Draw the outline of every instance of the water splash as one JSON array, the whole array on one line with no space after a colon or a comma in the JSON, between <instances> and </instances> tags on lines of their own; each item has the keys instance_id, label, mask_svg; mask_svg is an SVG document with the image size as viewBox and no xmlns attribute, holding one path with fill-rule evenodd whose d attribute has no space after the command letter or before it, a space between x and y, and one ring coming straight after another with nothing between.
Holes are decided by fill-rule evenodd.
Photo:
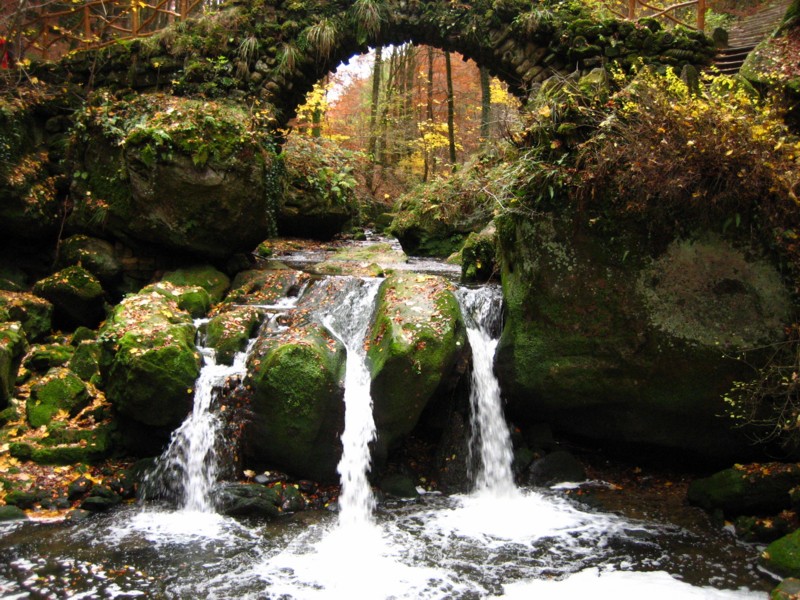
<instances>
[{"instance_id":1,"label":"water splash","mask_svg":"<svg viewBox=\"0 0 800 600\"><path fill-rule=\"evenodd\" d=\"M371 466L369 445L375 438L376 432L372 409L372 400L370 392L371 379L366 360L364 341L371 320L380 280L366 279L352 279L344 296L334 309L322 319L324 326L346 347L346 366L344 399L345 411L345 424L342 436L343 453L337 468L341 477L340 510L339 523L344 528L364 527L372 523L372 511L376 505L367 476Z\"/></svg>"},{"instance_id":2,"label":"water splash","mask_svg":"<svg viewBox=\"0 0 800 600\"><path fill-rule=\"evenodd\" d=\"M211 348L197 346L205 362L196 381L192 412L172 435L169 446L158 460L156 468L149 479L157 478L162 484L167 478L177 486L177 500L181 509L190 512L211 513L215 510L211 491L217 480L219 472L219 463L215 446L218 442L222 423L213 405L226 381L232 377L241 378L246 372L246 362L255 340L250 340L245 351L236 354L232 365L217 365L215 358L215 351ZM198 330L207 323L209 319L199 319L194 322Z\"/></svg>"},{"instance_id":3,"label":"water splash","mask_svg":"<svg viewBox=\"0 0 800 600\"><path fill-rule=\"evenodd\" d=\"M466 325L468 338L472 350L473 364L470 398L472 421L472 436L470 448L473 453L477 450L480 465L475 478L475 491L479 494L510 497L519 494L513 479L512 466L513 454L509 431L503 414L500 386L493 370L494 359L502 314L502 296L498 287L486 286L476 289L460 288L456 294L460 304Z\"/></svg>"}]
</instances>

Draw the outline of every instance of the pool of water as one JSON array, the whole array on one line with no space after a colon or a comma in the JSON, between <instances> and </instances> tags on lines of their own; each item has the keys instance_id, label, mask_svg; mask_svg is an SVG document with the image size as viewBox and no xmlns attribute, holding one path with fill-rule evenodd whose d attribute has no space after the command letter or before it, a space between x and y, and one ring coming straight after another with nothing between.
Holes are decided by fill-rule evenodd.
<instances>
[{"instance_id":1,"label":"pool of water","mask_svg":"<svg viewBox=\"0 0 800 600\"><path fill-rule=\"evenodd\" d=\"M79 522L35 522L0 525L0 595L4 598L222 598L308 599L321 598L375 599L388 598L472 599L481 598L670 598L746 599L767 597L766 591L775 583L764 579L754 563L755 551L738 543L724 529L698 532L670 524L639 521L582 507L554 492L524 491L502 497L423 495L418 501L384 503L377 508L374 525L345 528L338 525L336 513L304 512L273 522L231 519L212 514L162 511L132 505Z\"/></svg>"}]
</instances>

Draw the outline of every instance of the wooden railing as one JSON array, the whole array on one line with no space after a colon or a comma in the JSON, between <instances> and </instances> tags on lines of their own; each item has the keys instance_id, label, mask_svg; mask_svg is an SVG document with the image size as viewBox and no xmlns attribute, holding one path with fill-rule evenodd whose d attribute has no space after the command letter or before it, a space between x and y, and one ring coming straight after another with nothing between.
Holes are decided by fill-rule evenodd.
<instances>
[{"instance_id":1,"label":"wooden railing","mask_svg":"<svg viewBox=\"0 0 800 600\"><path fill-rule=\"evenodd\" d=\"M24 1L12 9L5 9L0 26L6 25L6 35L0 28L0 37L5 37L17 57L55 59L72 50L103 47L117 40L131 39L147 36L173 23L199 14L219 4L213 0L41 0L37 3Z\"/></svg>"},{"instance_id":2,"label":"wooden railing","mask_svg":"<svg viewBox=\"0 0 800 600\"><path fill-rule=\"evenodd\" d=\"M605 4L613 14L623 19L634 21L646 17L658 19L676 25L681 25L691 29L704 30L707 5L707 0L690 0L667 6L657 6L641 0L627 0L627 8L623 5L606 0ZM695 13L695 19L691 19L691 13Z\"/></svg>"}]
</instances>

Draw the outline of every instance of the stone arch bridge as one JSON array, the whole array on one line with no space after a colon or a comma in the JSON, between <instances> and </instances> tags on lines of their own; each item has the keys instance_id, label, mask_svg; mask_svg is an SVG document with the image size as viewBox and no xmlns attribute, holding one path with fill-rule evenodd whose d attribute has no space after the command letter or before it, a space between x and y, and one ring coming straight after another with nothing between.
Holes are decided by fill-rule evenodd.
<instances>
[{"instance_id":1,"label":"stone arch bridge","mask_svg":"<svg viewBox=\"0 0 800 600\"><path fill-rule=\"evenodd\" d=\"M519 0L478 0L470 3L453 0L255 0L233 2L216 14L177 25L146 40L120 43L104 49L80 53L64 63L79 82L96 86L128 86L135 89L158 89L181 95L256 95L275 107L279 127L287 123L314 84L342 62L375 46L409 42L457 52L481 65L505 83L516 96L524 99L537 84L554 75L589 70L615 61L625 67L639 60L681 67L686 64L707 65L713 54L713 44L700 32L679 28L666 31L655 19L635 22L595 18L577 3L548 0L537 4Z\"/></svg>"},{"instance_id":2,"label":"stone arch bridge","mask_svg":"<svg viewBox=\"0 0 800 600\"><path fill-rule=\"evenodd\" d=\"M546 78L585 72L614 63L624 68L639 61L676 66L708 63L712 54L712 44L703 34L685 29L664 30L656 21L633 22L594 18L577 0L547 0L534 4L521 0L476 0L467 4L453 0L254 0L232 4L200 19L181 22L151 36L72 54L59 62L33 64L27 75L49 84L49 94L22 94L16 103L0 104L0 237L55 240L62 222L68 232L88 233L106 239L220 258L251 249L275 230L285 181L275 141L313 85L344 60L373 46L411 42L457 52L487 68L523 100ZM45 98L39 105L27 104L26 97ZM308 227L309 211L303 208L304 227Z\"/></svg>"}]
</instances>

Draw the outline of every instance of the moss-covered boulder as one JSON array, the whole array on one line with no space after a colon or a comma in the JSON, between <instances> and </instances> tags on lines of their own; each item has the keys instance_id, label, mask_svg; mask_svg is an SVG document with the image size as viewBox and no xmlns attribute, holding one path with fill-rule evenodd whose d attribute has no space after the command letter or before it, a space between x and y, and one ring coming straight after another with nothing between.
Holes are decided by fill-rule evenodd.
<instances>
[{"instance_id":1,"label":"moss-covered boulder","mask_svg":"<svg viewBox=\"0 0 800 600\"><path fill-rule=\"evenodd\" d=\"M66 328L73 329L78 326L95 327L102 321L105 316L103 288L95 276L82 267L75 265L64 269L36 283L33 288L34 293L51 302L54 307L54 320L57 325Z\"/></svg>"},{"instance_id":2,"label":"moss-covered boulder","mask_svg":"<svg viewBox=\"0 0 800 600\"><path fill-rule=\"evenodd\" d=\"M59 411L63 411L71 416L77 415L90 402L90 395L85 383L67 368L55 367L48 372L45 376L31 387L30 395L26 407L27 419L30 425L35 428L48 424Z\"/></svg>"},{"instance_id":3,"label":"moss-covered boulder","mask_svg":"<svg viewBox=\"0 0 800 600\"><path fill-rule=\"evenodd\" d=\"M787 578L771 591L770 596L770 600L793 600L800 597L800 580L793 578Z\"/></svg>"},{"instance_id":4,"label":"moss-covered boulder","mask_svg":"<svg viewBox=\"0 0 800 600\"><path fill-rule=\"evenodd\" d=\"M177 285L164 281L163 281L144 287L139 293L157 293L175 301L179 308L189 313L194 318L202 318L207 314L210 308L211 304L209 293L203 288L198 286Z\"/></svg>"},{"instance_id":5,"label":"moss-covered boulder","mask_svg":"<svg viewBox=\"0 0 800 600\"><path fill-rule=\"evenodd\" d=\"M467 345L465 328L452 285L441 277L411 273L389 276L381 285L373 324L369 334L367 357L372 378L371 391L374 404L374 415L378 436L376 451L378 457L413 429L427 403L452 373L460 357L464 356Z\"/></svg>"},{"instance_id":6,"label":"moss-covered boulder","mask_svg":"<svg viewBox=\"0 0 800 600\"><path fill-rule=\"evenodd\" d=\"M21 323L16 322L0 323L0 409L7 407L9 399L13 396L18 370L23 356L28 347L27 341Z\"/></svg>"},{"instance_id":7,"label":"moss-covered boulder","mask_svg":"<svg viewBox=\"0 0 800 600\"><path fill-rule=\"evenodd\" d=\"M232 516L251 516L263 518L274 518L280 516L281 497L280 490L255 483L236 483L230 482L220 485L216 491L217 508L221 514Z\"/></svg>"},{"instance_id":8,"label":"moss-covered boulder","mask_svg":"<svg viewBox=\"0 0 800 600\"><path fill-rule=\"evenodd\" d=\"M12 457L22 460L28 460L40 464L65 465L95 462L107 457L113 449L112 440L112 429L108 426L101 426L94 429L74 429L68 428L52 429L51 436L37 441L21 442L11 442L9 452Z\"/></svg>"},{"instance_id":9,"label":"moss-covered boulder","mask_svg":"<svg viewBox=\"0 0 800 600\"><path fill-rule=\"evenodd\" d=\"M507 216L498 225L502 257L502 283L507 308L505 324L497 352L496 367L512 418L522 424L547 421L558 431L623 447L635 445L690 453L696 460L739 460L753 451L744 434L730 426L723 397L734 381L753 376L746 366L734 358L740 351L781 341L791 313L791 302L777 271L750 248L740 249L714 236L672 242L652 259L647 241L628 231L582 228L569 218L540 217L535 221Z\"/></svg>"},{"instance_id":10,"label":"moss-covered boulder","mask_svg":"<svg viewBox=\"0 0 800 600\"><path fill-rule=\"evenodd\" d=\"M284 298L298 296L311 280L311 276L304 272L287 268L262 269L242 271L236 275L231 286L231 290L223 303L228 306L241 304L252 305L264 304L271 305ZM221 309L227 310L227 306Z\"/></svg>"},{"instance_id":11,"label":"moss-covered boulder","mask_svg":"<svg viewBox=\"0 0 800 600\"><path fill-rule=\"evenodd\" d=\"M44 373L54 367L64 366L70 359L74 352L74 348L68 344L37 344L30 347L22 362L22 366L27 370L38 373Z\"/></svg>"},{"instance_id":12,"label":"moss-covered boulder","mask_svg":"<svg viewBox=\"0 0 800 600\"><path fill-rule=\"evenodd\" d=\"M323 240L329 240L344 230L346 225L359 213L355 190L356 182L354 174L355 162L350 154L333 140L297 135L290 136L283 148L286 168L286 186L280 199L278 213L278 230L280 235Z\"/></svg>"},{"instance_id":13,"label":"moss-covered boulder","mask_svg":"<svg viewBox=\"0 0 800 600\"><path fill-rule=\"evenodd\" d=\"M800 485L800 464L765 463L763 464L739 465L716 473L708 477L693 481L688 490L688 498L690 502L709 511L722 510L726 517L757 514L761 515L776 514L793 506L790 491Z\"/></svg>"},{"instance_id":14,"label":"moss-covered boulder","mask_svg":"<svg viewBox=\"0 0 800 600\"><path fill-rule=\"evenodd\" d=\"M208 293L212 305L218 303L231 286L231 282L227 275L209 265L199 265L180 269L165 273L162 278L162 282L167 282L177 286L201 287Z\"/></svg>"},{"instance_id":15,"label":"moss-covered boulder","mask_svg":"<svg viewBox=\"0 0 800 600\"><path fill-rule=\"evenodd\" d=\"M496 264L496 228L493 223L478 233L470 233L461 250L462 281L466 283L473 282L486 282L493 276L497 274L498 268Z\"/></svg>"},{"instance_id":16,"label":"moss-covered boulder","mask_svg":"<svg viewBox=\"0 0 800 600\"><path fill-rule=\"evenodd\" d=\"M21 323L27 338L32 341L39 340L51 331L53 307L51 303L44 299L28 293L0 291L0 322L10 322L17 321Z\"/></svg>"},{"instance_id":17,"label":"moss-covered boulder","mask_svg":"<svg viewBox=\"0 0 800 600\"><path fill-rule=\"evenodd\" d=\"M113 282L122 274L122 265L113 246L110 242L81 234L77 234L66 239L59 245L58 260L60 267L80 265L102 282Z\"/></svg>"},{"instance_id":18,"label":"moss-covered boulder","mask_svg":"<svg viewBox=\"0 0 800 600\"><path fill-rule=\"evenodd\" d=\"M778 574L784 577L789 577L800 578L800 529L771 543L764 551L761 557L763 565L770 571Z\"/></svg>"},{"instance_id":19,"label":"moss-covered boulder","mask_svg":"<svg viewBox=\"0 0 800 600\"><path fill-rule=\"evenodd\" d=\"M250 249L274 231L275 207L281 180L281 168L266 127L236 102L191 99L154 94L141 94L123 101L99 94L91 99L78 118L83 133L72 152L80 160L75 168L82 176L74 179L72 195L76 203L69 222L87 231L188 252L207 257L224 257ZM114 126L109 126L109 111L113 112Z\"/></svg>"},{"instance_id":20,"label":"moss-covered boulder","mask_svg":"<svg viewBox=\"0 0 800 600\"><path fill-rule=\"evenodd\" d=\"M332 338L321 326L307 323L273 335L261 335L249 360L246 384L252 388L251 410L253 415L245 430L246 452L254 462L273 466L296 476L329 482L337 481L336 467L341 455L340 437L344 424L343 385L345 354L343 346Z\"/></svg>"},{"instance_id":21,"label":"moss-covered boulder","mask_svg":"<svg viewBox=\"0 0 800 600\"><path fill-rule=\"evenodd\" d=\"M424 220L415 217L415 213L399 212L388 229L389 233L398 239L405 253L414 256L420 256L447 257L460 249L470 232L458 229L454 226L433 220Z\"/></svg>"},{"instance_id":22,"label":"moss-covered boulder","mask_svg":"<svg viewBox=\"0 0 800 600\"><path fill-rule=\"evenodd\" d=\"M398 264L406 263L408 259L404 252L394 244L386 243L377 243L361 246L346 246L339 249L324 261L314 266L314 271L325 274L358 276L367 277L382 276L386 270L390 270Z\"/></svg>"},{"instance_id":23,"label":"moss-covered boulder","mask_svg":"<svg viewBox=\"0 0 800 600\"><path fill-rule=\"evenodd\" d=\"M70 358L67 367L74 373L84 381L99 385L100 379L100 367L101 345L93 340L86 340L79 344Z\"/></svg>"},{"instance_id":24,"label":"moss-covered boulder","mask_svg":"<svg viewBox=\"0 0 800 600\"><path fill-rule=\"evenodd\" d=\"M195 331L190 315L178 307L175 301L155 292L126 297L113 311L102 330L99 339L102 348L100 363L107 398L125 418L139 424L152 427L173 428L179 424L191 408L194 384L199 373L200 359L194 343Z\"/></svg>"},{"instance_id":25,"label":"moss-covered boulder","mask_svg":"<svg viewBox=\"0 0 800 600\"><path fill-rule=\"evenodd\" d=\"M21 509L15 506L0 506L0 522L18 520L27 520L28 518L27 514Z\"/></svg>"},{"instance_id":26,"label":"moss-covered boulder","mask_svg":"<svg viewBox=\"0 0 800 600\"><path fill-rule=\"evenodd\" d=\"M0 102L0 188L0 235L5 240L11 239L38 240L57 233L63 206L58 194L58 175L53 172L47 147L42 142L42 135L29 104L4 98Z\"/></svg>"},{"instance_id":27,"label":"moss-covered boulder","mask_svg":"<svg viewBox=\"0 0 800 600\"><path fill-rule=\"evenodd\" d=\"M257 309L246 306L237 306L228 311L209 319L206 332L206 345L215 350L217 363L231 365L236 353L244 350L249 339L253 337L261 320L262 316Z\"/></svg>"}]
</instances>

